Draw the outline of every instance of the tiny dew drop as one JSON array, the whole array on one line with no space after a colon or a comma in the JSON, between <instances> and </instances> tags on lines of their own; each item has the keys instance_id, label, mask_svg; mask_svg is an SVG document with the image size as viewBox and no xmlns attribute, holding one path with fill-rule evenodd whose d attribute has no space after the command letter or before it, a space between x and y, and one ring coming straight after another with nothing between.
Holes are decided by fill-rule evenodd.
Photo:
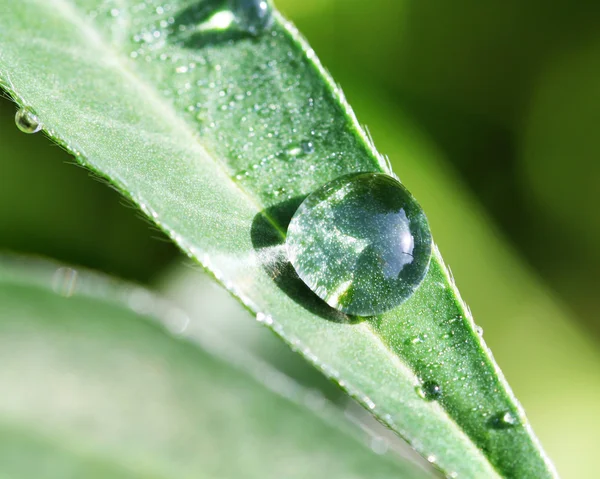
<instances>
[{"instance_id":1,"label":"tiny dew drop","mask_svg":"<svg viewBox=\"0 0 600 479\"><path fill-rule=\"evenodd\" d=\"M15 117L15 122L17 127L23 132L29 134L37 133L42 129L42 125L38 117L30 110L26 108L22 108L17 111Z\"/></svg>"},{"instance_id":2,"label":"tiny dew drop","mask_svg":"<svg viewBox=\"0 0 600 479\"><path fill-rule=\"evenodd\" d=\"M410 297L424 278L430 262L432 243L428 222L421 208L408 191L395 179L381 173L358 173L343 176L324 185L306 198L295 213L288 228L286 244L289 259L299 276L315 294L332 307L348 314L364 316L376 315L392 309Z\"/></svg>"},{"instance_id":3,"label":"tiny dew drop","mask_svg":"<svg viewBox=\"0 0 600 479\"><path fill-rule=\"evenodd\" d=\"M305 155L308 155L314 152L315 148L314 149L314 144L310 141L304 141L300 143L300 146L302 150Z\"/></svg>"},{"instance_id":4,"label":"tiny dew drop","mask_svg":"<svg viewBox=\"0 0 600 479\"><path fill-rule=\"evenodd\" d=\"M298 144L293 144L285 150L285 158L292 159L304 156L309 155L314 152L314 146L312 142L308 141L303 141Z\"/></svg>"},{"instance_id":5,"label":"tiny dew drop","mask_svg":"<svg viewBox=\"0 0 600 479\"><path fill-rule=\"evenodd\" d=\"M489 426L495 429L509 429L518 425L519 421L516 415L510 411L504 411L498 414L497 414L491 418L489 422Z\"/></svg>"},{"instance_id":6,"label":"tiny dew drop","mask_svg":"<svg viewBox=\"0 0 600 479\"><path fill-rule=\"evenodd\" d=\"M416 388L418 395L422 398L426 400L431 401L439 399L442 393L441 388L439 384L433 381L426 381L421 385Z\"/></svg>"},{"instance_id":7,"label":"tiny dew drop","mask_svg":"<svg viewBox=\"0 0 600 479\"><path fill-rule=\"evenodd\" d=\"M52 289L58 294L65 297L71 297L74 293L76 289L78 278L78 274L77 270L65 267L60 267L55 272L52 278Z\"/></svg>"},{"instance_id":8,"label":"tiny dew drop","mask_svg":"<svg viewBox=\"0 0 600 479\"><path fill-rule=\"evenodd\" d=\"M267 0L230 0L231 10L235 18L238 27L252 35L258 35L268 28L269 28L273 20L272 15L272 9Z\"/></svg>"}]
</instances>

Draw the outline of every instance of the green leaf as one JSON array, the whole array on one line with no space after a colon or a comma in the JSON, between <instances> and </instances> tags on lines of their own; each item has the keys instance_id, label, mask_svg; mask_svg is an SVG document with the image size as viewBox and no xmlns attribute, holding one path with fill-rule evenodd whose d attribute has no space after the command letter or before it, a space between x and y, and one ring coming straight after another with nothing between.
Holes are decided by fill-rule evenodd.
<instances>
[{"instance_id":1,"label":"green leaf","mask_svg":"<svg viewBox=\"0 0 600 479\"><path fill-rule=\"evenodd\" d=\"M46 133L73 153L81 162L108 179L172 237L181 248L198 261L273 330L449 476L484 477L552 477L556 474L535 438L520 407L476 331L474 323L437 251L425 280L415 294L399 308L377 317L351 319L326 307L297 278L281 253L286 224L301 200L315 188L343 174L364 171L390 172L387 162L375 151L340 92L296 30L276 13L270 29L260 36L249 35L234 23L224 30L214 29L215 1L115 2L56 0L26 0L5 5L0 20L0 69L5 87L21 106L32 108L44 124ZM440 386L437 401L424 400L422 387ZM298 154L299 146L310 142L313 153Z\"/></svg>"},{"instance_id":2,"label":"green leaf","mask_svg":"<svg viewBox=\"0 0 600 479\"><path fill-rule=\"evenodd\" d=\"M187 320L185 313L139 287L127 286L65 268L37 264L24 268L17 261L0 258L0 377L4 392L0 397L0 477L89 478L165 478L169 477L276 478L333 477L428 478L431 474L380 449L381 456L366 447L369 437L345 421L342 414L321 398L310 411L307 407L311 394L247 355L237 361L264 381L269 390L246 374L169 332ZM212 334L210 344L215 348L221 338ZM272 391L285 393L285 398Z\"/></svg>"}]
</instances>

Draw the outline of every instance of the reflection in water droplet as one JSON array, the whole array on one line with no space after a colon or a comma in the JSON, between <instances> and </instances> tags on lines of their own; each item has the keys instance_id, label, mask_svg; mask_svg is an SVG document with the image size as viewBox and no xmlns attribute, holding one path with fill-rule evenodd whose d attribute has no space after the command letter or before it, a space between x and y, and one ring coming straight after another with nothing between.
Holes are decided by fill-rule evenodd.
<instances>
[{"instance_id":1,"label":"reflection in water droplet","mask_svg":"<svg viewBox=\"0 0 600 479\"><path fill-rule=\"evenodd\" d=\"M431 236L425 215L410 193L395 179L380 173L359 173L344 176L330 182L308 196L296 211L288 227L286 245L289 259L301 279L322 299L332 307L349 314L368 316L382 313L398 305L412 295L426 274L431 254Z\"/></svg>"},{"instance_id":2,"label":"reflection in water droplet","mask_svg":"<svg viewBox=\"0 0 600 479\"><path fill-rule=\"evenodd\" d=\"M235 15L232 11L228 10L223 10L215 13L210 17L197 26L198 31L225 30L231 27L235 23L236 19Z\"/></svg>"},{"instance_id":3,"label":"reflection in water droplet","mask_svg":"<svg viewBox=\"0 0 600 479\"><path fill-rule=\"evenodd\" d=\"M15 116L15 122L17 127L23 132L28 134L32 134L37 132L42 129L42 125L38 117L30 110L25 108L20 108L17 112Z\"/></svg>"},{"instance_id":4,"label":"reflection in water droplet","mask_svg":"<svg viewBox=\"0 0 600 479\"><path fill-rule=\"evenodd\" d=\"M289 148L288 148L285 153L286 157L290 158L294 158L302 155L302 149L298 146L293 146Z\"/></svg>"},{"instance_id":5,"label":"reflection in water droplet","mask_svg":"<svg viewBox=\"0 0 600 479\"><path fill-rule=\"evenodd\" d=\"M516 426L519 422L517 416L510 411L504 411L492 417L488 422L489 426L495 429L508 429Z\"/></svg>"},{"instance_id":6,"label":"reflection in water droplet","mask_svg":"<svg viewBox=\"0 0 600 479\"><path fill-rule=\"evenodd\" d=\"M430 401L437 400L441 396L442 392L441 388L439 384L433 381L426 381L420 386L416 387L417 394L424 399Z\"/></svg>"},{"instance_id":7,"label":"reflection in water droplet","mask_svg":"<svg viewBox=\"0 0 600 479\"><path fill-rule=\"evenodd\" d=\"M78 274L77 270L66 267L61 267L56 270L52 278L52 289L58 294L65 297L71 297L75 291L77 282Z\"/></svg>"}]
</instances>

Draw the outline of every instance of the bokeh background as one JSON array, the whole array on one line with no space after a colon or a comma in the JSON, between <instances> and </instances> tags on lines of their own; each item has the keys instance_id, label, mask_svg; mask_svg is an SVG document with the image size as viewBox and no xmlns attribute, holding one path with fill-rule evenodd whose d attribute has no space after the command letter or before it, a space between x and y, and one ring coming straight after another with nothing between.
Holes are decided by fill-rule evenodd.
<instances>
[{"instance_id":1,"label":"bokeh background","mask_svg":"<svg viewBox=\"0 0 600 479\"><path fill-rule=\"evenodd\" d=\"M496 358L524 406L535 430L565 478L597 478L596 451L600 441L600 192L600 2L583 0L578 2L526 0L431 2L416 0L278 0L277 6L298 25L345 93L381 152L389 156L397 174L421 202L431 221L435 238ZM0 250L46 256L146 284L163 284L163 273L182 260L177 250L130 205L113 190L76 165L67 154L41 135L25 136L14 127L14 105L4 99L0 104Z\"/></svg>"}]
</instances>

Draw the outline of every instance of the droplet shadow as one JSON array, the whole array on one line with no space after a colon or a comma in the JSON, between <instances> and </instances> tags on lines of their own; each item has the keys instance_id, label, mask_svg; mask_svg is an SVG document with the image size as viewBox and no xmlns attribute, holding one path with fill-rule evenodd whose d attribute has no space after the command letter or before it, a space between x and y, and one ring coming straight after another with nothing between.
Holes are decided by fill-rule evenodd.
<instances>
[{"instance_id":1,"label":"droplet shadow","mask_svg":"<svg viewBox=\"0 0 600 479\"><path fill-rule=\"evenodd\" d=\"M356 324L368 318L348 315L329 306L310 289L298 276L292 264L288 261L286 256L283 256L276 261L263 263L263 267L276 284L287 296L307 310L329 321L348 324ZM271 248L285 245L285 238L274 225L279 225L283 231L287 231L288 226L294 213L305 198L305 196L299 196L280 203L264 210L254 217L251 230L251 237L254 248L259 253L266 248Z\"/></svg>"},{"instance_id":2,"label":"droplet shadow","mask_svg":"<svg viewBox=\"0 0 600 479\"><path fill-rule=\"evenodd\" d=\"M221 30L215 29L201 31L196 28L206 22L216 13L220 11L227 10L229 6L228 0L203 0L205 1L195 3L175 15L173 24L167 37L168 41L175 43L185 48L194 49L200 49L210 46L216 46L234 42L243 39L251 39L256 38L256 35L238 28L226 28Z\"/></svg>"}]
</instances>

